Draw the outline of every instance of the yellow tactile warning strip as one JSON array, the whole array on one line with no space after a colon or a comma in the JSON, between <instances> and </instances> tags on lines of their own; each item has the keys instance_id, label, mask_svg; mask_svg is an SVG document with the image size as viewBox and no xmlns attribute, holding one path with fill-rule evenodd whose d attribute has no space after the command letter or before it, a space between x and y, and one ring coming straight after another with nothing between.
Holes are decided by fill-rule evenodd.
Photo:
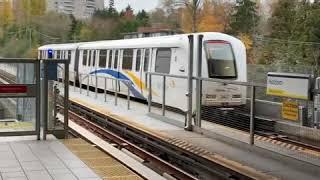
<instances>
[{"instance_id":1,"label":"yellow tactile warning strip","mask_svg":"<svg viewBox=\"0 0 320 180\"><path fill-rule=\"evenodd\" d=\"M113 180L141 180L144 178L142 178L136 174L119 162L107 154L96 148L89 143L81 139L68 139L62 141L68 149L76 155L90 168L98 175L102 178L104 179Z\"/></svg>"},{"instance_id":2,"label":"yellow tactile warning strip","mask_svg":"<svg viewBox=\"0 0 320 180\"><path fill-rule=\"evenodd\" d=\"M278 179L262 172L258 171L253 168L246 166L234 161L227 159L220 155L213 153L209 152L206 150L193 145L183 140L171 137L167 134L155 131L142 125L135 122L126 117L123 117L112 113L105 108L101 108L97 106L76 98L70 98L70 101L80 104L93 110L103 114L113 119L118 121L119 123L123 123L134 128L139 130L147 134L149 134L157 138L177 146L185 150L198 155L211 161L233 170L237 172L241 173L254 179L269 179L267 180Z\"/></svg>"},{"instance_id":3,"label":"yellow tactile warning strip","mask_svg":"<svg viewBox=\"0 0 320 180\"><path fill-rule=\"evenodd\" d=\"M0 129L20 129L31 128L33 127L33 123L31 122L0 122Z\"/></svg>"},{"instance_id":4,"label":"yellow tactile warning strip","mask_svg":"<svg viewBox=\"0 0 320 180\"><path fill-rule=\"evenodd\" d=\"M274 144L281 147L286 149L303 153L307 155L311 155L316 157L320 157L320 152L309 149L304 148L296 145L284 142L267 137L259 136L260 135L255 135L255 139L258 140L269 143Z\"/></svg>"}]
</instances>

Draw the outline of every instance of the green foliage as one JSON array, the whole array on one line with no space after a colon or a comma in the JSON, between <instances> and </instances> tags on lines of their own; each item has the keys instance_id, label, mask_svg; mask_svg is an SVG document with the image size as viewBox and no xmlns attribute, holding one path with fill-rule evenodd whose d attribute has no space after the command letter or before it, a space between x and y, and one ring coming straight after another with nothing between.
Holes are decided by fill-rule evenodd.
<instances>
[{"instance_id":1,"label":"green foliage","mask_svg":"<svg viewBox=\"0 0 320 180\"><path fill-rule=\"evenodd\" d=\"M236 0L236 5L234 9L235 13L231 16L230 29L230 33L235 34L243 33L248 34L253 34L255 29L255 27L259 19L259 17L257 14L256 7L256 3L251 1L252 0Z\"/></svg>"},{"instance_id":2,"label":"green foliage","mask_svg":"<svg viewBox=\"0 0 320 180\"><path fill-rule=\"evenodd\" d=\"M310 1L304 0L282 0L275 4L270 22L271 28L270 38L263 38L264 41L260 49L264 51L263 56L259 58L261 62L268 64L276 63L281 64L297 65L299 64L310 65L318 67L320 64L320 14L320 3L310 3Z\"/></svg>"},{"instance_id":3,"label":"green foliage","mask_svg":"<svg viewBox=\"0 0 320 180\"><path fill-rule=\"evenodd\" d=\"M143 11L139 11L136 16L136 20L139 21L139 25L141 26L145 26L149 25L149 16L145 10L141 10Z\"/></svg>"}]
</instances>

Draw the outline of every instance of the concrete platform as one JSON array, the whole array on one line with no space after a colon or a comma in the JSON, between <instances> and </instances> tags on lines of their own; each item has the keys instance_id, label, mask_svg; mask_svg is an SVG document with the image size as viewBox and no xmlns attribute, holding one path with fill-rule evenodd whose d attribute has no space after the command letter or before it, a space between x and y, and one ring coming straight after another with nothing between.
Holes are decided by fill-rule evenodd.
<instances>
[{"instance_id":1,"label":"concrete platform","mask_svg":"<svg viewBox=\"0 0 320 180\"><path fill-rule=\"evenodd\" d=\"M73 93L74 88L70 86L70 98L76 102L81 103L102 113L121 119L122 121L131 125L140 127L149 133L158 135L160 137L165 137L168 139L178 139L192 145L203 149L215 155L221 156L226 159L257 170L282 179L319 179L320 175L320 166L316 165L319 163L317 156L310 156L311 161L308 161L306 156L301 152L295 152L295 150L285 148L262 140L256 139L257 146L251 146L247 144L248 140L248 135L241 131L223 127L210 123L203 123L204 128L196 129L196 132L187 132L183 130L184 117L175 113L167 112L166 117L162 117L158 115L162 111L153 107L153 114L147 113L147 106L140 103L130 102L130 110L127 110L127 103L126 99L118 99L118 106L114 106L114 97L109 95L104 103L104 94L98 94L96 98L92 91L88 97L84 89L81 95L77 87ZM300 156L297 158L294 156Z\"/></svg>"},{"instance_id":2,"label":"concrete platform","mask_svg":"<svg viewBox=\"0 0 320 180\"><path fill-rule=\"evenodd\" d=\"M83 162L59 141L52 136L48 136L48 141L36 141L34 136L27 136L23 137L0 137L0 180L100 180L101 178Z\"/></svg>"}]
</instances>

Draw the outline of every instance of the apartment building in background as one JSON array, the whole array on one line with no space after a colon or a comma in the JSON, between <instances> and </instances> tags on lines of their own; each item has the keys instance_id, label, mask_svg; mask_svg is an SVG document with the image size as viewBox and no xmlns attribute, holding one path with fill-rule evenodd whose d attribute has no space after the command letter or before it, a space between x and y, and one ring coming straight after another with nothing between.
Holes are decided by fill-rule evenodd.
<instances>
[{"instance_id":1,"label":"apartment building in background","mask_svg":"<svg viewBox=\"0 0 320 180\"><path fill-rule=\"evenodd\" d=\"M77 19L85 19L89 18L93 15L96 10L103 9L104 7L104 0L46 0L47 2L47 11L52 11L60 13L68 14L69 15L73 14Z\"/></svg>"}]
</instances>

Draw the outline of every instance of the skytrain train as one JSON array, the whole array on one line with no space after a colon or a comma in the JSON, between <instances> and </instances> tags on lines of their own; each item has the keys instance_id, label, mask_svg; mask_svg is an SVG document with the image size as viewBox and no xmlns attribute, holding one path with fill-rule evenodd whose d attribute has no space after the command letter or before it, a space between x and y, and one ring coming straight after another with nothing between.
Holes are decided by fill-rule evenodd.
<instances>
[{"instance_id":1,"label":"skytrain train","mask_svg":"<svg viewBox=\"0 0 320 180\"><path fill-rule=\"evenodd\" d=\"M193 34L194 42L194 50L193 75L196 75L198 51L198 39L199 35L203 35L202 54L202 77L209 78L224 79L245 82L247 81L246 54L246 49L243 43L238 39L227 34L211 32L203 33L183 34L168 36L104 41L64 44L51 44L42 46L38 48L38 53L39 59L48 59L48 51L53 51L53 59L70 59L70 81L75 81L84 85L95 86L95 75L99 76L98 81L98 89L104 89L105 85L105 81L103 77L110 77L125 81L117 85L114 80L107 79L107 90L112 91L118 90L122 94L126 95L129 90L132 97L146 100L149 92L146 77L146 72L152 72L183 76L188 76L188 61L190 52L190 48L188 36ZM227 85L219 83L203 82L202 99L202 105L220 107L238 106L246 103L246 88L235 85ZM180 109L184 111L187 110L187 99L186 95L188 83L186 79L166 77L166 105ZM163 77L157 76L152 76L152 101L161 104L162 102L162 91Z\"/></svg>"}]
</instances>

